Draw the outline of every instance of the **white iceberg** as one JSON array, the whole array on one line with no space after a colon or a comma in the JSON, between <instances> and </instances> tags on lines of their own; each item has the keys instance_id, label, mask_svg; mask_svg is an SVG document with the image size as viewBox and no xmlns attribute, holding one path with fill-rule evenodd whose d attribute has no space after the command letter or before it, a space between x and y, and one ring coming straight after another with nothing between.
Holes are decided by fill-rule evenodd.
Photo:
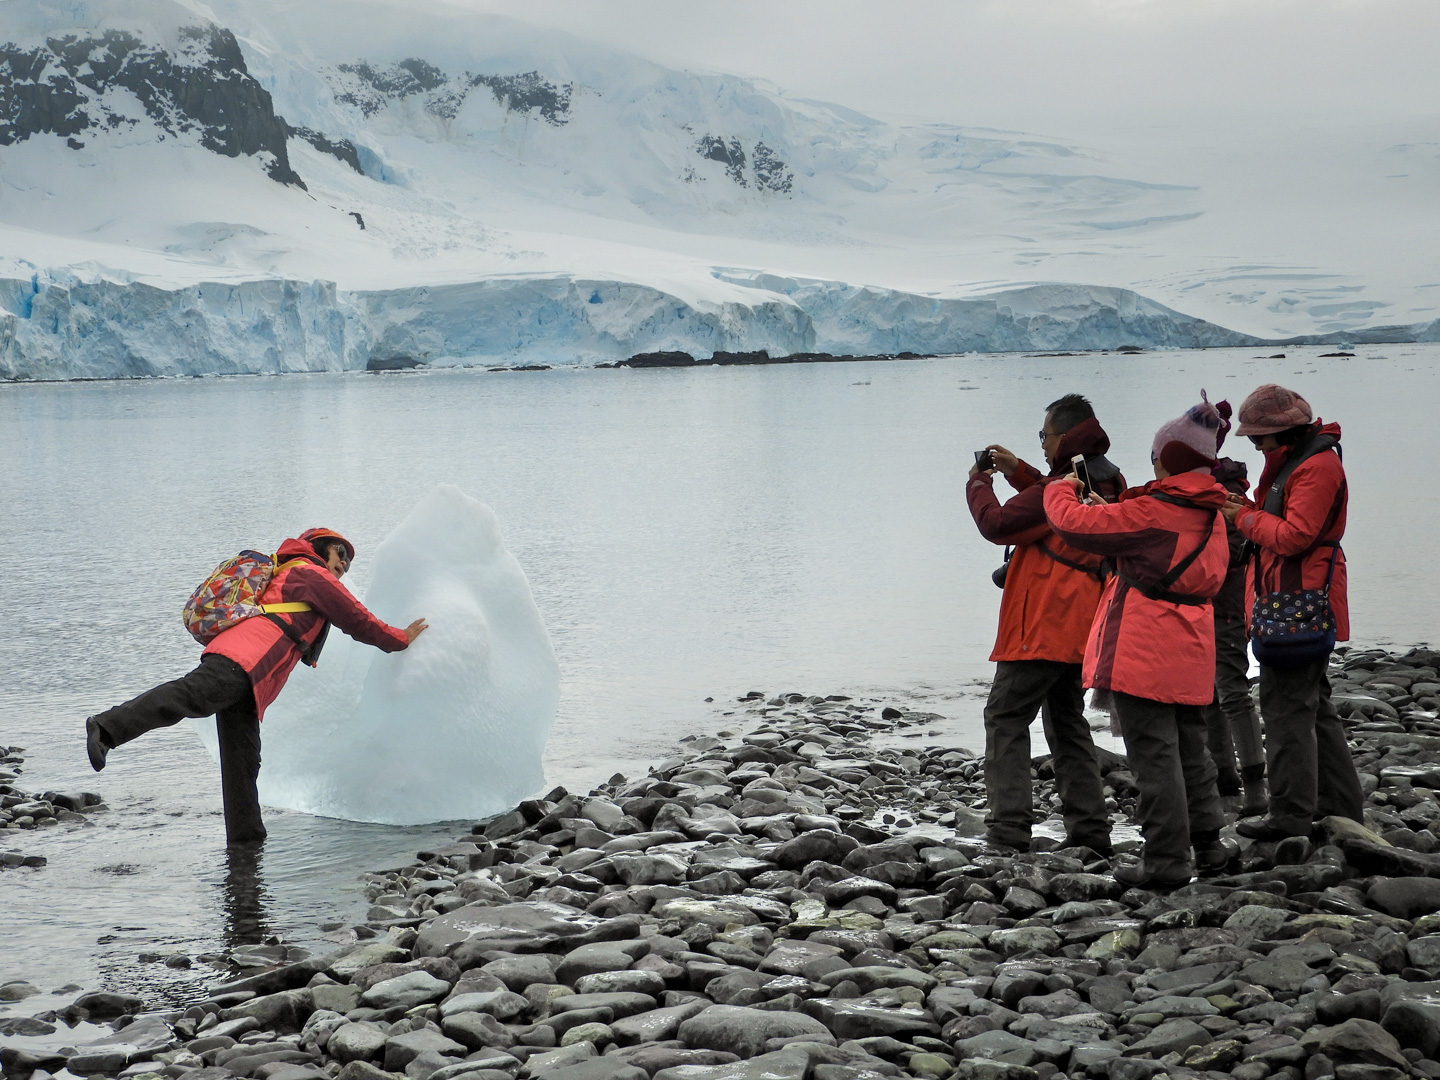
<instances>
[{"instance_id":1,"label":"white iceberg","mask_svg":"<svg viewBox=\"0 0 1440 1080\"><path fill-rule=\"evenodd\" d=\"M374 552L371 582L363 600L378 617L400 627L423 615L431 625L409 650L388 655L332 631L317 669L299 669L265 718L259 792L263 805L352 820L401 825L492 816L543 787L542 755L558 704L559 671L549 637L521 567L503 545L494 512L452 485L432 490ZM213 719L192 721L203 742L218 761Z\"/></svg>"}]
</instances>

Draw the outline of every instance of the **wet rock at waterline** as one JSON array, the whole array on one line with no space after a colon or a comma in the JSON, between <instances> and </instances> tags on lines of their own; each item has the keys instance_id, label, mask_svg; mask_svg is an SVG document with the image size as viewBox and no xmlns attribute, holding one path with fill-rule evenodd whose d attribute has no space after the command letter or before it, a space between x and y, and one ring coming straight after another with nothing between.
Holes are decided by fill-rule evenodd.
<instances>
[{"instance_id":1,"label":"wet rock at waterline","mask_svg":"<svg viewBox=\"0 0 1440 1080\"><path fill-rule=\"evenodd\" d=\"M65 793L54 791L27 794L20 788L25 748L0 746L0 871L19 869L38 869L47 865L47 857L25 852L23 836L28 832L64 826L90 825L87 815L106 810L100 795L91 792ZM4 1001L3 987L0 987L0 1001Z\"/></svg>"},{"instance_id":2,"label":"wet rock at waterline","mask_svg":"<svg viewBox=\"0 0 1440 1080\"><path fill-rule=\"evenodd\" d=\"M274 1080L409 1080L583 1078L854 1080L888 1076L1046 1080L1167 1076L1296 1080L1440 1078L1440 873L1428 877L1440 825L1440 699L1440 656L1350 652L1333 671L1367 796L1365 825L1326 819L1310 839L1249 845L1224 875L1163 895L1118 887L1096 854L1042 838L1032 852L997 851L965 833L983 803L983 772L973 753L916 742L932 717L839 698L751 695L729 719L736 733L685 740L682 753L639 780L618 780L583 797L556 788L402 868L368 875L367 938L326 957L277 956L269 970L247 970L190 1010L121 1019L111 1040L45 1055L6 1046L10 1075L56 1072L64 1060L105 1075ZM1104 755L1107 791L1122 824L1136 793L1123 759ZM1037 803L1046 814L1056 806L1046 761L1036 760Z\"/></svg>"}]
</instances>

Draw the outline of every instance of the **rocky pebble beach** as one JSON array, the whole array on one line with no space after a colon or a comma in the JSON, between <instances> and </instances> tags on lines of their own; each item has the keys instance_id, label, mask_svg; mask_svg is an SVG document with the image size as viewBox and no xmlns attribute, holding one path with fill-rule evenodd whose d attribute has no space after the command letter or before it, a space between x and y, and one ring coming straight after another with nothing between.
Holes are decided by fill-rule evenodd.
<instances>
[{"instance_id":1,"label":"rocky pebble beach","mask_svg":"<svg viewBox=\"0 0 1440 1080\"><path fill-rule=\"evenodd\" d=\"M82 824L88 821L86 814L104 810L101 797L94 793L68 794L54 791L26 794L19 787L23 770L24 747L0 747L0 870L20 868L35 869L46 865L46 857L24 852L19 833L30 830L51 828L64 824Z\"/></svg>"},{"instance_id":2,"label":"rocky pebble beach","mask_svg":"<svg viewBox=\"0 0 1440 1080\"><path fill-rule=\"evenodd\" d=\"M1440 1078L1440 652L1412 652L1352 651L1336 657L1333 682L1367 796L1366 824L1325 818L1311 837L1250 844L1222 875L1162 895L1119 886L1098 854L1041 837L1029 853L986 847L981 760L961 748L919 745L933 716L840 697L749 694L727 716L733 730L682 742L683 753L634 781L620 776L585 796L556 789L403 866L367 875L368 914L336 952L308 957L281 944L235 956L246 964L189 1009L151 1012L140 998L92 990L60 1010L24 1019L45 1026L108 1021L114 1031L95 1041L49 1050L0 1038L5 1075L30 1080L94 1076L340 1080L857 1080L875 1077L1041 1080L1167 1076L1286 1080ZM1123 757L1101 751L1117 827L1133 808L1134 786ZM1046 759L1036 759L1037 804L1051 814L1057 806ZM5 1005L37 990L16 981L0 986L0 1031Z\"/></svg>"}]
</instances>

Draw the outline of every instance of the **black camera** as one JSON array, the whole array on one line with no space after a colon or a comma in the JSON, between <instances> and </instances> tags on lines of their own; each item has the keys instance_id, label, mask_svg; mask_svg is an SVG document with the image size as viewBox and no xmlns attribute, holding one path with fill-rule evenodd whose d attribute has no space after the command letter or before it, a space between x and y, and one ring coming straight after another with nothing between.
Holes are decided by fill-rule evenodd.
<instances>
[{"instance_id":1,"label":"black camera","mask_svg":"<svg viewBox=\"0 0 1440 1080\"><path fill-rule=\"evenodd\" d=\"M993 571L991 576L993 584L998 588L1004 589L1006 582L1010 563L1014 552L1014 548L1007 546L1004 553L1004 561L1000 567Z\"/></svg>"},{"instance_id":2,"label":"black camera","mask_svg":"<svg viewBox=\"0 0 1440 1080\"><path fill-rule=\"evenodd\" d=\"M982 471L992 470L996 467L993 458L989 449L974 452L975 464L978 469Z\"/></svg>"}]
</instances>

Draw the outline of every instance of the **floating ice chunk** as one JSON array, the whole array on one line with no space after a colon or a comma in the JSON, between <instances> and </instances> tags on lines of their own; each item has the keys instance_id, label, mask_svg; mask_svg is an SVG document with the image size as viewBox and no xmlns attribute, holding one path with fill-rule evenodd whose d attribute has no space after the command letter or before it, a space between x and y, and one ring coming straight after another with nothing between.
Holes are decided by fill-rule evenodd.
<instances>
[{"instance_id":1,"label":"floating ice chunk","mask_svg":"<svg viewBox=\"0 0 1440 1080\"><path fill-rule=\"evenodd\" d=\"M263 758L258 791L265 805L333 817L388 824L411 824L488 816L504 811L543 786L542 754L558 705L558 664L523 570L503 545L494 512L454 486L442 485L431 491L375 551L372 578L363 602L380 618L400 627L423 615L431 625L409 650L387 655L332 631L317 669L298 668L262 724ZM213 720L192 722L213 756L217 756Z\"/></svg>"}]
</instances>

